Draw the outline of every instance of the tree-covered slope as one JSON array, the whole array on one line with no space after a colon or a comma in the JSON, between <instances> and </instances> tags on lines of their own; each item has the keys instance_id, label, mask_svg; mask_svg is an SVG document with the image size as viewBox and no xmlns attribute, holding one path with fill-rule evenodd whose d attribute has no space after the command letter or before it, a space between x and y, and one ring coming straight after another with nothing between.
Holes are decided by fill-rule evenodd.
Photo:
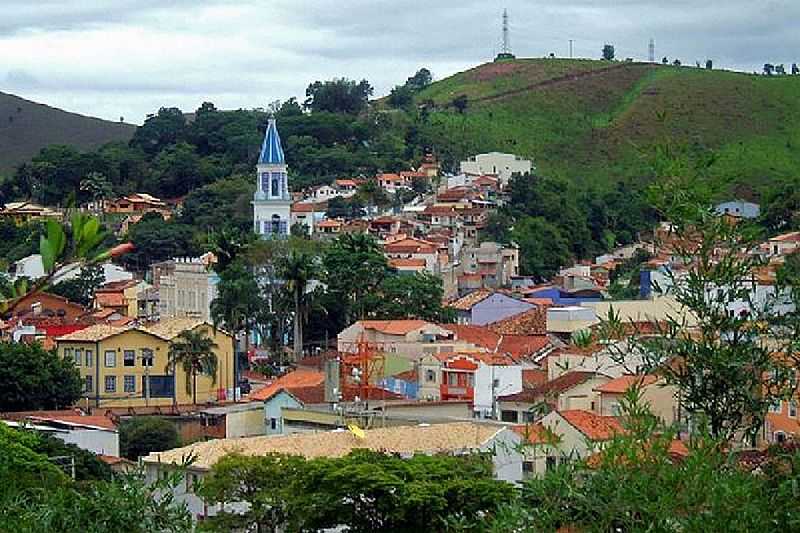
<instances>
[{"instance_id":1,"label":"tree-covered slope","mask_svg":"<svg viewBox=\"0 0 800 533\"><path fill-rule=\"evenodd\" d=\"M689 157L693 154L713 150L710 174L732 180L742 194L776 179L793 177L800 165L800 76L764 77L731 72L648 64L556 59L525 59L485 64L431 84L416 96L416 103L429 105L425 135L442 151L447 160L456 161L467 154L491 150L509 151L534 159L540 173L568 178L577 182L604 183L626 177L645 177L652 174L655 150L669 142L672 149ZM466 108L458 109L458 97L466 95Z\"/></svg>"},{"instance_id":2,"label":"tree-covered slope","mask_svg":"<svg viewBox=\"0 0 800 533\"><path fill-rule=\"evenodd\" d=\"M28 161L44 147L54 144L66 144L82 149L91 149L112 141L127 141L131 139L136 127L130 124L112 122L68 112L45 105L36 103L13 95L0 92L0 174L10 174L15 166Z\"/></svg>"}]
</instances>

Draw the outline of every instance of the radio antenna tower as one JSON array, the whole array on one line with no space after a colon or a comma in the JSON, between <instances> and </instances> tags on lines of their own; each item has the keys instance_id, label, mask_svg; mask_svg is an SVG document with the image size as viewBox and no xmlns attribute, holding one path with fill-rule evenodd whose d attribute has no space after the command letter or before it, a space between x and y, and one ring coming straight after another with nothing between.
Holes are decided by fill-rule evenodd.
<instances>
[{"instance_id":1,"label":"radio antenna tower","mask_svg":"<svg viewBox=\"0 0 800 533\"><path fill-rule=\"evenodd\" d=\"M495 59L495 61L510 59L514 59L515 57L511 51L509 29L508 14L507 9L504 9L502 19L502 46L500 52Z\"/></svg>"},{"instance_id":2,"label":"radio antenna tower","mask_svg":"<svg viewBox=\"0 0 800 533\"><path fill-rule=\"evenodd\" d=\"M654 63L655 61L655 42L653 38L651 38L649 44L649 62Z\"/></svg>"}]
</instances>

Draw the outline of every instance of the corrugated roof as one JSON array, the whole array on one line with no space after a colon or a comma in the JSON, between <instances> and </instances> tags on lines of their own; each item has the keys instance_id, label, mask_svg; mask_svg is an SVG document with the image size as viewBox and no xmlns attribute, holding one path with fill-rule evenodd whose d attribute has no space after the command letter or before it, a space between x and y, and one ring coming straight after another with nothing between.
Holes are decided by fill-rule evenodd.
<instances>
[{"instance_id":1,"label":"corrugated roof","mask_svg":"<svg viewBox=\"0 0 800 533\"><path fill-rule=\"evenodd\" d=\"M303 433L284 436L269 436L210 440L163 452L154 452L143 458L146 463L169 463L180 464L184 457L195 456L194 468L208 469L226 455L233 454L256 456L271 453L280 453L303 456L307 458L326 457L342 457L357 449L365 449L388 453L405 454L423 453L428 454L466 451L479 449L508 428L471 422L411 426L400 426L366 430L362 439L345 430L314 433Z\"/></svg>"}]
</instances>

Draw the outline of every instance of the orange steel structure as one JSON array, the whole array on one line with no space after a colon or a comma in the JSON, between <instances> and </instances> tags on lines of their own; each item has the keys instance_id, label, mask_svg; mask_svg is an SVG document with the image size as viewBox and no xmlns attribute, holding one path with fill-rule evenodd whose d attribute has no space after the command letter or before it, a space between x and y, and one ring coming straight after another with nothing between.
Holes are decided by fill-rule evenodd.
<instances>
[{"instance_id":1,"label":"orange steel structure","mask_svg":"<svg viewBox=\"0 0 800 533\"><path fill-rule=\"evenodd\" d=\"M344 344L339 352L341 363L340 380L343 397L358 396L363 402L372 399L381 399L383 389L375 386L384 377L385 363L385 348L384 343L366 341L362 335L357 342ZM350 394L344 394L346 390Z\"/></svg>"}]
</instances>

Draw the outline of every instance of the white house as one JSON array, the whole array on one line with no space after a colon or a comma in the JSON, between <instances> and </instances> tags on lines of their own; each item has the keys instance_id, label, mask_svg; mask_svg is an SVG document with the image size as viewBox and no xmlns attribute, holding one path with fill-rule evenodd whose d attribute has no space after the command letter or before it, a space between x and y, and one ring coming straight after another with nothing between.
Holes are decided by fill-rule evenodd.
<instances>
[{"instance_id":1,"label":"white house","mask_svg":"<svg viewBox=\"0 0 800 533\"><path fill-rule=\"evenodd\" d=\"M465 174L480 175L494 175L498 177L501 186L507 185L512 175L518 173L523 174L530 173L533 169L533 165L531 161L520 158L513 154L502 153L498 152L489 152L491 153L480 154L460 163L460 171Z\"/></svg>"},{"instance_id":2,"label":"white house","mask_svg":"<svg viewBox=\"0 0 800 533\"><path fill-rule=\"evenodd\" d=\"M518 365L492 365L480 364L475 372L474 383L474 413L481 418L499 418L497 406L497 398L502 395L515 394L522 391L522 367Z\"/></svg>"}]
</instances>

